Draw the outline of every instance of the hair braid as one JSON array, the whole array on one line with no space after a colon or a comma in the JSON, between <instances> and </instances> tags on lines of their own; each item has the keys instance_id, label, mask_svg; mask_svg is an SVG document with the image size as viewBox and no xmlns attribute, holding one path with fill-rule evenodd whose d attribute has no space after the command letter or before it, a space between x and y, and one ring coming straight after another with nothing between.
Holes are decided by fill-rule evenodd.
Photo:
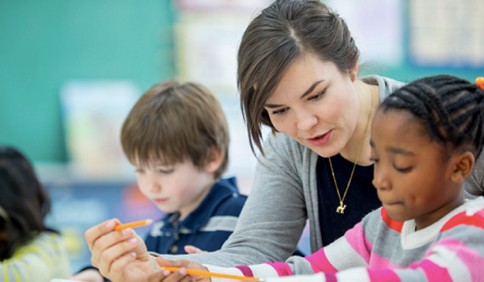
<instances>
[{"instance_id":1,"label":"hair braid","mask_svg":"<svg viewBox=\"0 0 484 282\"><path fill-rule=\"evenodd\" d=\"M422 120L430 138L445 145L450 145L454 148L465 147L469 147L475 151L476 159L482 151L484 140L484 91L475 85L466 80L454 76L446 75L438 75L417 80L401 88L384 100L380 107L385 111L392 109L408 110L418 118Z\"/></svg>"}]
</instances>

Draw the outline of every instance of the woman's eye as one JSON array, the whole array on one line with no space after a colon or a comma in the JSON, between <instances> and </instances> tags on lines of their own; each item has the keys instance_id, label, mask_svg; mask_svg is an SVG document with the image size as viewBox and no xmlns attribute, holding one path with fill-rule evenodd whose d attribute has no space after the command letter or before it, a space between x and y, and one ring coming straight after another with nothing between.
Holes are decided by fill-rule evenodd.
<instances>
[{"instance_id":1,"label":"woman's eye","mask_svg":"<svg viewBox=\"0 0 484 282\"><path fill-rule=\"evenodd\" d=\"M316 101L320 99L324 94L325 91L321 91L323 92L319 92L319 93L308 98L308 100L312 101Z\"/></svg>"},{"instance_id":2,"label":"woman's eye","mask_svg":"<svg viewBox=\"0 0 484 282\"><path fill-rule=\"evenodd\" d=\"M282 109L278 109L271 112L272 115L279 115L285 113L287 110L287 108L280 108Z\"/></svg>"}]
</instances>

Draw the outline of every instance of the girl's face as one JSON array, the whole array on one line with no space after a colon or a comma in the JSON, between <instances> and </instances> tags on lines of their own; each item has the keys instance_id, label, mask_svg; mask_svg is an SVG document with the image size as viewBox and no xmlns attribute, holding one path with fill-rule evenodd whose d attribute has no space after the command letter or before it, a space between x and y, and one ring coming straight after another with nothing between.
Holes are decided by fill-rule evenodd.
<instances>
[{"instance_id":1,"label":"girl's face","mask_svg":"<svg viewBox=\"0 0 484 282\"><path fill-rule=\"evenodd\" d=\"M186 160L184 162L169 166L153 163L146 167L137 166L136 171L137 183L141 192L159 208L162 212L170 213L180 211L182 220L199 205L209 191L214 182L213 171L201 170L194 165L191 161Z\"/></svg>"},{"instance_id":2,"label":"girl's face","mask_svg":"<svg viewBox=\"0 0 484 282\"><path fill-rule=\"evenodd\" d=\"M355 130L359 111L359 100L354 87L354 79L347 74L342 73L333 62L323 61L310 53L299 57L289 67L274 92L266 102L265 108L275 129L290 136L298 142L312 150L322 157L332 156L340 152L348 142Z\"/></svg>"},{"instance_id":3,"label":"girl's face","mask_svg":"<svg viewBox=\"0 0 484 282\"><path fill-rule=\"evenodd\" d=\"M456 166L456 156L452 155L444 158L444 147L436 142L431 141L422 123L409 112L401 110L390 110L385 112L378 110L374 118L371 134L371 145L372 149L371 158L374 162L374 176L373 183L377 190L378 196L391 218L400 221L415 219L418 229L424 228L435 222L462 203L463 197L461 186L459 182L452 179Z\"/></svg>"}]
</instances>

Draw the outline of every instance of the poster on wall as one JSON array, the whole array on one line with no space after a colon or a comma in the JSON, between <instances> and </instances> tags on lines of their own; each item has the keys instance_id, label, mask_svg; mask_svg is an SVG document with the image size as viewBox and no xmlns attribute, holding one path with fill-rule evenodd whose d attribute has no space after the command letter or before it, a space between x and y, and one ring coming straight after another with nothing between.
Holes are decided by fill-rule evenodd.
<instances>
[{"instance_id":1,"label":"poster on wall","mask_svg":"<svg viewBox=\"0 0 484 282\"><path fill-rule=\"evenodd\" d=\"M239 186L242 193L249 194L255 171L256 159L250 147L247 131L240 108L239 99L236 81L237 57L238 46L244 31L253 16L272 1L218 1L177 1L179 16L175 26L175 46L178 75L179 79L194 81L205 85L217 96L226 115L229 126L231 140L229 154L230 163L226 175L237 177ZM219 11L224 8L224 12Z\"/></svg>"},{"instance_id":2,"label":"poster on wall","mask_svg":"<svg viewBox=\"0 0 484 282\"><path fill-rule=\"evenodd\" d=\"M403 37L404 28L403 25L403 0L367 0L363 2L359 0L328 0L323 1L336 12L345 20L360 51L360 63L376 64L390 67L400 65L403 60Z\"/></svg>"},{"instance_id":3,"label":"poster on wall","mask_svg":"<svg viewBox=\"0 0 484 282\"><path fill-rule=\"evenodd\" d=\"M108 179L132 176L132 167L124 156L120 143L119 136L122 123L139 96L140 92L134 84L128 81L72 81L65 84L61 91L61 99L65 137L69 159L69 164L73 174L90 179Z\"/></svg>"},{"instance_id":4,"label":"poster on wall","mask_svg":"<svg viewBox=\"0 0 484 282\"><path fill-rule=\"evenodd\" d=\"M228 11L250 13L267 6L273 1L265 0L176 0L175 4L178 10L182 12L193 11L199 12L204 11L214 12L223 10Z\"/></svg>"},{"instance_id":5,"label":"poster on wall","mask_svg":"<svg viewBox=\"0 0 484 282\"><path fill-rule=\"evenodd\" d=\"M480 68L484 67L484 54L483 50L484 42L484 1L480 0L467 0L463 1L445 0L428 0L424 1L416 0L411 0L409 3L409 51L411 60L415 65L422 66L445 67L467 67Z\"/></svg>"}]
</instances>

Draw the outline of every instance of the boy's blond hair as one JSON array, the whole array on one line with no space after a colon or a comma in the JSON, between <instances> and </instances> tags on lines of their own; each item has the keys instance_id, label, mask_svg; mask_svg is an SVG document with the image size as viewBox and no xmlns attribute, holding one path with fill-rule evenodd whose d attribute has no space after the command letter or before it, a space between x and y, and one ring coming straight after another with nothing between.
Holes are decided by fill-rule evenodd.
<instances>
[{"instance_id":1,"label":"boy's blond hair","mask_svg":"<svg viewBox=\"0 0 484 282\"><path fill-rule=\"evenodd\" d=\"M131 110L123 124L121 132L121 143L124 152L130 163L145 166L152 162L159 163L163 165L173 165L188 160L192 161L195 166L201 169L219 153L223 159L219 168L214 173L214 178L219 179L227 168L228 162L229 135L227 122L223 111L217 99L210 91L200 84L189 82L168 81L154 85L140 98Z\"/></svg>"}]
</instances>

